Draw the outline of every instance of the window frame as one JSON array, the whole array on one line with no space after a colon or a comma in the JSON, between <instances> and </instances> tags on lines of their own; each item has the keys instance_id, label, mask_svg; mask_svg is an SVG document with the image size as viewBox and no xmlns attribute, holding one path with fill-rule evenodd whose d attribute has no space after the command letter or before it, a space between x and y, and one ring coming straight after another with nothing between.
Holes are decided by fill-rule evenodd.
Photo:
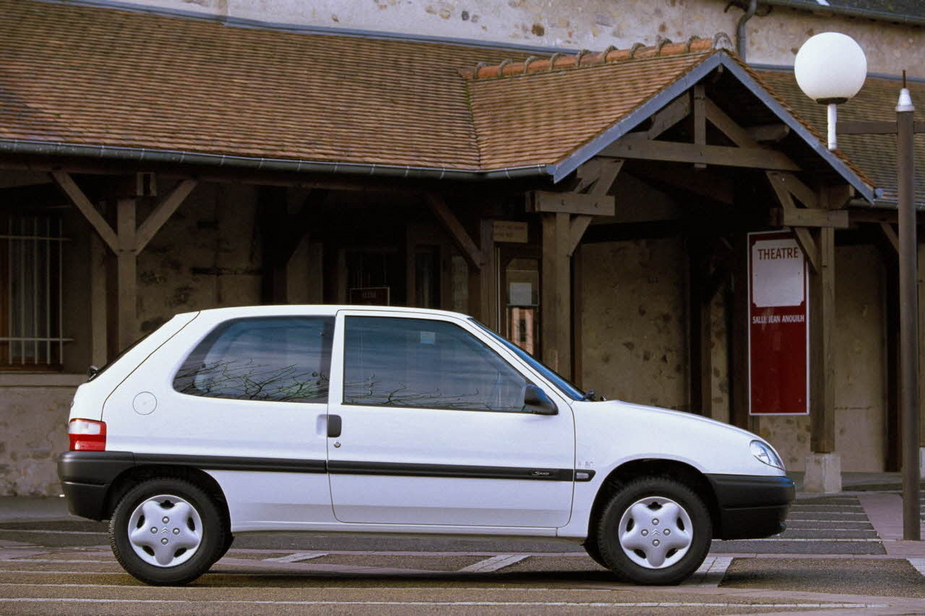
<instances>
[{"instance_id":1,"label":"window frame","mask_svg":"<svg viewBox=\"0 0 925 616\"><path fill-rule=\"evenodd\" d=\"M245 402L303 404L328 404L331 394L331 371L336 321L334 315L314 315L292 314L290 315L273 315L245 316L228 319L216 324L188 350L173 374L170 385L171 389L178 394L207 399ZM308 399L283 400L268 398L254 398L210 395L206 393L197 393L186 390L195 388L196 373L182 374L190 364L202 364L204 359L214 350L226 331L235 325L250 321L266 322L271 321L322 321L321 363L319 370L319 378L325 381L327 385L322 395ZM181 379L188 380L188 384L181 389L177 384Z\"/></svg>"},{"instance_id":2,"label":"window frame","mask_svg":"<svg viewBox=\"0 0 925 616\"><path fill-rule=\"evenodd\" d=\"M413 406L405 405L374 404L348 401L346 389L347 375L347 333L348 323L351 318L368 319L395 319L405 321L426 321L443 324L455 328L472 340L480 349L484 349L498 362L523 379L522 393L528 385L536 385L535 379L523 370L519 363L512 361L480 336L480 331L471 329L466 323L450 319L444 319L425 314L411 314L376 312L351 312L342 313L342 331L339 337L341 345L340 362L340 404L347 407L363 407L393 409L451 411L515 414L534 414L524 405L516 410L485 408L469 408L422 405Z\"/></svg>"}]
</instances>

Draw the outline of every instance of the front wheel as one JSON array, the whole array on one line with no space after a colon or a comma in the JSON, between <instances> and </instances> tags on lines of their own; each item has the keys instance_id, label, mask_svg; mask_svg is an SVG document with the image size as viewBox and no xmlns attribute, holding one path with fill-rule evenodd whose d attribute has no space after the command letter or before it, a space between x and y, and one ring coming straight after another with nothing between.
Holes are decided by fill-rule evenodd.
<instances>
[{"instance_id":1,"label":"front wheel","mask_svg":"<svg viewBox=\"0 0 925 616\"><path fill-rule=\"evenodd\" d=\"M226 545L225 526L221 511L207 494L197 486L185 480L165 478L148 480L137 485L124 496L117 506L110 521L110 539L114 555L126 571L141 581L153 585L180 585L190 582L206 572L219 557Z\"/></svg>"},{"instance_id":2,"label":"front wheel","mask_svg":"<svg viewBox=\"0 0 925 616\"><path fill-rule=\"evenodd\" d=\"M597 532L599 552L606 565L618 575L638 584L655 585L678 584L695 572L705 559L711 543L712 526L709 512L700 497L684 484L666 477L643 477L630 482L615 494L602 513Z\"/></svg>"}]
</instances>

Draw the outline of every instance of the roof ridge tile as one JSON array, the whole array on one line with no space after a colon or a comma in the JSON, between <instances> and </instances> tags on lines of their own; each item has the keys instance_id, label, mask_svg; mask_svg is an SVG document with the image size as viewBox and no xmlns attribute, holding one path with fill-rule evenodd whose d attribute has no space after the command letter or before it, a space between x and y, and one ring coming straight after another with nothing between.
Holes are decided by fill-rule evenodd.
<instances>
[{"instance_id":1,"label":"roof ridge tile","mask_svg":"<svg viewBox=\"0 0 925 616\"><path fill-rule=\"evenodd\" d=\"M532 56L524 60L506 59L499 64L491 65L480 62L473 68L466 68L459 71L460 75L469 80L478 80L532 74L557 70L582 68L631 60L658 57L705 53L720 50L732 50L731 38L721 31L711 38L702 38L693 36L685 42L675 43L669 39L660 37L655 46L648 46L638 42L628 49L619 49L612 45L597 53L582 49L575 55L567 55L558 52L546 57Z\"/></svg>"}]
</instances>

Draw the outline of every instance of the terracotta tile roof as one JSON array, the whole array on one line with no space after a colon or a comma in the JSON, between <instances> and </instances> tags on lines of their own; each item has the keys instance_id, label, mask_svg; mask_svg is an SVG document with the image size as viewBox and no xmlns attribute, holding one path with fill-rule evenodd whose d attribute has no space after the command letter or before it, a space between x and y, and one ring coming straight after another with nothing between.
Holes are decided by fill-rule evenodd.
<instances>
[{"instance_id":1,"label":"terracotta tile roof","mask_svg":"<svg viewBox=\"0 0 925 616\"><path fill-rule=\"evenodd\" d=\"M0 0L0 139L302 161L486 172L520 166L555 166L730 45L725 37L593 53L532 59L526 52L455 44L228 25L212 20L36 0ZM820 167L827 163L811 153Z\"/></svg>"},{"instance_id":2,"label":"terracotta tile roof","mask_svg":"<svg viewBox=\"0 0 925 616\"><path fill-rule=\"evenodd\" d=\"M874 185L883 188L882 200L896 202L897 196L896 137L889 135L838 135L839 150L868 175ZM868 77L862 90L852 99L838 108L838 121L864 121L879 120L896 121L895 108L902 83L896 80ZM818 128L821 140L826 128L826 107L812 101L799 89L792 71L778 71L762 70L759 74L766 84L787 101L800 117ZM916 202L925 204L925 174L921 173L925 165L925 140L920 135L916 140ZM917 106L915 117L917 121L925 121L925 84L911 81L908 85L914 102Z\"/></svg>"},{"instance_id":3,"label":"terracotta tile roof","mask_svg":"<svg viewBox=\"0 0 925 616\"><path fill-rule=\"evenodd\" d=\"M461 72L470 80L469 90L476 132L481 149L483 167L510 167L557 163L666 88L714 53L714 42L709 39L696 39L684 44L665 43L657 47L635 47L631 50L610 50L600 53L554 59L538 59L527 62L510 62L500 66L480 67Z\"/></svg>"},{"instance_id":4,"label":"terracotta tile roof","mask_svg":"<svg viewBox=\"0 0 925 616\"><path fill-rule=\"evenodd\" d=\"M479 169L478 153L464 86L457 69L481 61L500 62L513 52L455 45L327 35L228 26L212 21L29 0L0 0L0 139L20 139L275 158L471 169Z\"/></svg>"}]
</instances>

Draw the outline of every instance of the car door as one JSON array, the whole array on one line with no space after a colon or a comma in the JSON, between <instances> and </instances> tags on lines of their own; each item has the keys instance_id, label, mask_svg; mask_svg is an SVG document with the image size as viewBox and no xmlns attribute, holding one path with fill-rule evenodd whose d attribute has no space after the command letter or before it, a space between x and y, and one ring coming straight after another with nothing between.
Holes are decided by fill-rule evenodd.
<instances>
[{"instance_id":1,"label":"car door","mask_svg":"<svg viewBox=\"0 0 925 616\"><path fill-rule=\"evenodd\" d=\"M311 522L333 522L326 470L326 420L331 347L334 317L282 313L228 319L218 312L205 312L186 329L187 336L175 336L127 379L108 400L106 407L119 410L104 413L116 449L133 452L138 464L185 465L203 469L218 481L227 500L233 524L239 529L276 527L284 529Z\"/></svg>"},{"instance_id":2,"label":"car door","mask_svg":"<svg viewBox=\"0 0 925 616\"><path fill-rule=\"evenodd\" d=\"M537 415L524 409L524 388L536 379L512 355L464 320L425 313L344 311L338 312L336 342L333 352L329 425L341 426L328 440L328 467L335 518L347 523L557 528L568 522L572 503L574 458L574 425L570 406L550 390L558 405L557 415Z\"/></svg>"}]
</instances>

